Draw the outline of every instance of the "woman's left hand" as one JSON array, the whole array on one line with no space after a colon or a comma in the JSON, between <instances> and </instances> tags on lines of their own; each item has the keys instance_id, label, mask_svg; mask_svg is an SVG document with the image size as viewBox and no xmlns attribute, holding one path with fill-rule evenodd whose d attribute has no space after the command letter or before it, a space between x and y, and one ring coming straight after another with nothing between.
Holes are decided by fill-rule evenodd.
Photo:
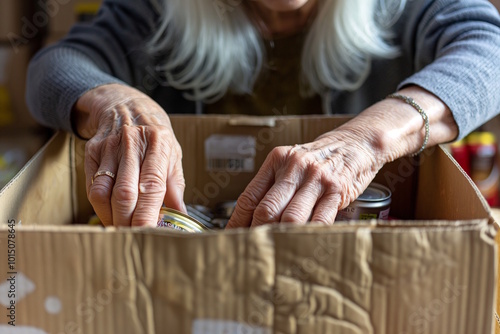
<instances>
[{"instance_id":1,"label":"woman's left hand","mask_svg":"<svg viewBox=\"0 0 500 334\"><path fill-rule=\"evenodd\" d=\"M384 99L371 106L342 126L317 138L314 142L302 145L279 147L271 152L257 174L239 198L235 209L228 224L229 228L254 226L278 222L305 223L309 221L333 224L338 211L346 207L363 192L383 165L398 158L418 151L424 141L425 131L423 118L412 106L398 99ZM426 112L430 125L430 136L428 146L451 141L457 137L458 129L450 109L437 97L419 86L409 86L397 92L415 99Z\"/></svg>"},{"instance_id":2,"label":"woman's left hand","mask_svg":"<svg viewBox=\"0 0 500 334\"><path fill-rule=\"evenodd\" d=\"M371 182L384 163L374 142L374 138L370 138L366 131L358 131L352 128L344 127L321 136L313 142L301 145L278 147L272 150L257 174L239 198L234 212L228 225L229 228L255 226L276 222L293 223L304 223L310 221L328 224L333 224L338 211L346 207L362 193Z\"/></svg>"}]
</instances>

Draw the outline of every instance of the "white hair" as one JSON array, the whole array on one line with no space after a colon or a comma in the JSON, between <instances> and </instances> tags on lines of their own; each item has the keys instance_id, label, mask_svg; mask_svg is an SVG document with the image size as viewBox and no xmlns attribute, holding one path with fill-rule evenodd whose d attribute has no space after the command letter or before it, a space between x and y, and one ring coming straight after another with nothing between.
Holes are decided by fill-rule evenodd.
<instances>
[{"instance_id":1,"label":"white hair","mask_svg":"<svg viewBox=\"0 0 500 334\"><path fill-rule=\"evenodd\" d=\"M213 101L223 96L229 89L237 93L250 93L266 56L262 38L247 14L242 2L251 0L161 0L161 17L158 29L149 42L149 51L154 54L161 54L163 58L157 69L166 76L167 81L172 87L186 91L186 98L201 101ZM301 79L307 93L324 93L327 89L354 90L360 87L370 72L371 61L374 57L383 58L390 58L398 55L399 49L390 42L392 35L390 28L400 15L407 0L318 0L318 11L306 38L301 57L302 67Z\"/></svg>"}]
</instances>

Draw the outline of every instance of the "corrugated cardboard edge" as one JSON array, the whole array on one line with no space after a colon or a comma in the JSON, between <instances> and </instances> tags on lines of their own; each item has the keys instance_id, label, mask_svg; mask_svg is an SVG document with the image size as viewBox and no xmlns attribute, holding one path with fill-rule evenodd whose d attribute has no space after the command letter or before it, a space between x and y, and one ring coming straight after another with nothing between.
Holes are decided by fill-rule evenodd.
<instances>
[{"instance_id":1,"label":"corrugated cardboard edge","mask_svg":"<svg viewBox=\"0 0 500 334\"><path fill-rule=\"evenodd\" d=\"M497 300L496 304L495 321L495 332L496 334L500 334L500 296L500 272L497 281ZM497 223L500 222L500 208L495 208L493 209L492 210L492 214L494 218ZM500 233L498 233L495 240L497 245L500 245ZM500 268L500 257L499 255L497 263L497 267Z\"/></svg>"},{"instance_id":2,"label":"corrugated cardboard edge","mask_svg":"<svg viewBox=\"0 0 500 334\"><path fill-rule=\"evenodd\" d=\"M496 231L500 230L500 221L494 218L491 208L484 197L481 193L477 186L467 173L463 169L457 161L456 161L448 150L444 149L442 145L438 146L444 153L444 154L448 156L450 161L453 163L465 178L473 189L476 194L476 197L480 199L485 211L489 213L489 223L494 226Z\"/></svg>"},{"instance_id":3,"label":"corrugated cardboard edge","mask_svg":"<svg viewBox=\"0 0 500 334\"><path fill-rule=\"evenodd\" d=\"M500 311L500 261L500 257L498 253L498 250L500 246L500 237L498 231L500 227L500 221L499 217L494 217L492 210L473 181L469 176L452 156L449 151L445 149L442 145L430 149L438 149L444 154L439 156L446 156L448 159L447 163L451 163L456 167L454 171L456 173L460 173L462 177L461 180L466 182L468 187L476 194L474 200L479 201L482 208L488 215L487 219L489 223L489 228L486 232L495 239L495 250L496 254L495 267L496 276L495 285L495 292L494 315L493 319L494 323L495 333L500 334L500 319L498 315ZM426 202L425 193L419 199L416 205L420 205L420 211L424 211L422 207L431 203L421 204ZM439 177L454 177L451 175L442 175L437 177L439 180ZM433 168L428 163L424 168ZM453 194L459 196L463 194ZM426 151L421 154L425 155Z\"/></svg>"},{"instance_id":4,"label":"corrugated cardboard edge","mask_svg":"<svg viewBox=\"0 0 500 334\"><path fill-rule=\"evenodd\" d=\"M22 216L37 217L42 224L52 221L71 222L75 214L75 209L72 198L72 173L67 166L72 166L70 148L71 137L62 132L58 132L37 152L5 187L0 190L0 224L7 224L8 219L22 220ZM47 198L58 201L58 210L51 211L50 215L44 214L42 208ZM34 192L26 190L39 187L39 191ZM51 165L48 161L56 162ZM42 178L41 174L47 176ZM37 224L35 221L30 224Z\"/></svg>"}]
</instances>

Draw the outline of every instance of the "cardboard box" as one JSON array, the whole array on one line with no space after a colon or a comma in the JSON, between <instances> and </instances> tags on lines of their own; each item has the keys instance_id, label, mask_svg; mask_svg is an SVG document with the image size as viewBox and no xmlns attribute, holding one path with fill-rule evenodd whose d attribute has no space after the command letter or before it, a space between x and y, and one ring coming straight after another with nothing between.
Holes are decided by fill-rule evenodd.
<instances>
[{"instance_id":1,"label":"cardboard box","mask_svg":"<svg viewBox=\"0 0 500 334\"><path fill-rule=\"evenodd\" d=\"M102 0L67 0L63 1L47 0L47 2L52 4L44 9L52 14L49 26L49 34L59 35L68 33L73 25L78 22L90 22L97 13L102 2Z\"/></svg>"},{"instance_id":2,"label":"cardboard box","mask_svg":"<svg viewBox=\"0 0 500 334\"><path fill-rule=\"evenodd\" d=\"M392 216L415 220L340 223L328 227L311 225L299 227L277 225L245 230L190 234L164 229L114 229L70 224L86 220L91 213L82 183L83 141L59 132L50 141L0 193L0 253L7 254L9 240L15 239L15 257L0 270L0 302L4 311L11 301L7 295L11 280L17 282L15 308L16 328L46 333L380 333L388 334L415 333L493 333L497 282L497 252L494 223L490 210L471 181L442 148L429 149L417 160L405 158L388 165L377 175L377 181L393 188ZM209 205L240 193L255 172L206 172L204 143L213 134L253 136L256 140L254 164L257 168L273 146L306 142L347 120L335 117L294 117L256 118L221 116L171 116L173 127L184 153L183 165L187 183L186 202L207 201ZM0 319L0 332L9 330L7 316Z\"/></svg>"},{"instance_id":3,"label":"cardboard box","mask_svg":"<svg viewBox=\"0 0 500 334\"><path fill-rule=\"evenodd\" d=\"M0 15L0 42L8 42L12 38L13 34L18 36L21 35L21 31L23 23L21 19L26 15L27 2L19 0L2 0L1 4Z\"/></svg>"},{"instance_id":4,"label":"cardboard box","mask_svg":"<svg viewBox=\"0 0 500 334\"><path fill-rule=\"evenodd\" d=\"M48 139L48 133L33 133L30 131L19 131L14 135L5 135L4 133L0 133L0 189L4 187L21 169L36 152L45 144Z\"/></svg>"},{"instance_id":5,"label":"cardboard box","mask_svg":"<svg viewBox=\"0 0 500 334\"><path fill-rule=\"evenodd\" d=\"M65 34L67 33L51 33L51 34L45 37L43 41L43 47L47 47L52 45L58 42L67 35Z\"/></svg>"},{"instance_id":6,"label":"cardboard box","mask_svg":"<svg viewBox=\"0 0 500 334\"><path fill-rule=\"evenodd\" d=\"M27 129L40 130L41 126L32 117L26 104L25 95L27 70L33 51L29 46L21 47L15 50L8 44L0 44L0 128L3 133L8 132L15 133L20 129Z\"/></svg>"},{"instance_id":7,"label":"cardboard box","mask_svg":"<svg viewBox=\"0 0 500 334\"><path fill-rule=\"evenodd\" d=\"M500 10L500 0L490 0L490 2L498 9L496 10Z\"/></svg>"},{"instance_id":8,"label":"cardboard box","mask_svg":"<svg viewBox=\"0 0 500 334\"><path fill-rule=\"evenodd\" d=\"M496 334L500 334L500 318L499 314L500 308L500 298L497 298L497 302L495 315L496 321L495 328L495 332ZM494 219L496 222L500 222L500 208L493 208L492 211L492 215ZM497 233L496 241L497 245L500 245L500 232L498 235ZM500 296L500 284L498 284L497 289L497 296ZM497 268L500 268L500 256L498 259L498 263Z\"/></svg>"}]
</instances>

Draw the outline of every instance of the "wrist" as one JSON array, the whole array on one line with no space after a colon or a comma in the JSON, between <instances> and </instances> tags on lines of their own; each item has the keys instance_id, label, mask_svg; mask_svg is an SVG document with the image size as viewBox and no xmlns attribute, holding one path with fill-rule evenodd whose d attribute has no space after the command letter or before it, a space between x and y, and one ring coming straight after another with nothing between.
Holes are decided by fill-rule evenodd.
<instances>
[{"instance_id":1,"label":"wrist","mask_svg":"<svg viewBox=\"0 0 500 334\"><path fill-rule=\"evenodd\" d=\"M362 113L346 124L346 129L350 131L356 131L364 139L365 145L375 154L377 159L382 165L393 161L401 157L410 155L420 150L424 141L425 135L423 131L424 127L424 121L420 115L412 106L405 104L405 102L393 99L385 99L369 107Z\"/></svg>"},{"instance_id":2,"label":"wrist","mask_svg":"<svg viewBox=\"0 0 500 334\"><path fill-rule=\"evenodd\" d=\"M386 99L397 99L404 102L409 105L413 107L421 116L424 123L424 136L423 143L419 150L415 153L411 156L416 156L423 152L426 148L429 140L430 130L429 119L427 114L418 103L415 102L411 97L395 93L394 93L387 96Z\"/></svg>"},{"instance_id":3,"label":"wrist","mask_svg":"<svg viewBox=\"0 0 500 334\"><path fill-rule=\"evenodd\" d=\"M458 130L450 110L441 100L431 93L417 86L410 86L396 93L411 98L424 111L430 128L426 129L426 121L414 106L403 100L394 98L387 98L369 107L352 120L341 127L350 130L354 129L364 138L367 143L384 163L390 162L402 156L408 156L419 152L426 140L426 134L429 135L426 147L451 141L457 136Z\"/></svg>"},{"instance_id":4,"label":"wrist","mask_svg":"<svg viewBox=\"0 0 500 334\"><path fill-rule=\"evenodd\" d=\"M418 151L422 144L418 137L419 130L423 123L422 118L411 106L406 110L401 111L401 105L405 102L397 101L384 100L371 106L348 122L336 129L320 137L319 139L326 137L331 141L339 140L340 138L347 143L355 143L364 153L369 155L375 165L380 168L385 164L398 158Z\"/></svg>"},{"instance_id":5,"label":"wrist","mask_svg":"<svg viewBox=\"0 0 500 334\"><path fill-rule=\"evenodd\" d=\"M93 137L101 126L105 126L111 128L112 123L118 119L120 124L133 124L137 118L133 113L134 105L133 101L150 98L139 91L131 87L119 84L109 84L100 86L88 91L79 98L72 111L72 123L75 130L80 136L87 139ZM125 106L125 108L118 108L118 106Z\"/></svg>"},{"instance_id":6,"label":"wrist","mask_svg":"<svg viewBox=\"0 0 500 334\"><path fill-rule=\"evenodd\" d=\"M363 156L364 160L370 161L373 170L379 170L388 160L385 151L387 146L383 137L376 127L372 127L372 124L366 124L364 120L356 117L334 130L324 134L315 140L319 142L323 142L335 149L346 146L356 155ZM355 160L354 156L348 158Z\"/></svg>"},{"instance_id":7,"label":"wrist","mask_svg":"<svg viewBox=\"0 0 500 334\"><path fill-rule=\"evenodd\" d=\"M96 87L86 92L78 99L73 108L71 114L72 125L77 134L84 138L88 139L94 136L97 131L99 118L104 111L112 108L124 100L121 94L116 94L125 86L117 84L109 84Z\"/></svg>"}]
</instances>

